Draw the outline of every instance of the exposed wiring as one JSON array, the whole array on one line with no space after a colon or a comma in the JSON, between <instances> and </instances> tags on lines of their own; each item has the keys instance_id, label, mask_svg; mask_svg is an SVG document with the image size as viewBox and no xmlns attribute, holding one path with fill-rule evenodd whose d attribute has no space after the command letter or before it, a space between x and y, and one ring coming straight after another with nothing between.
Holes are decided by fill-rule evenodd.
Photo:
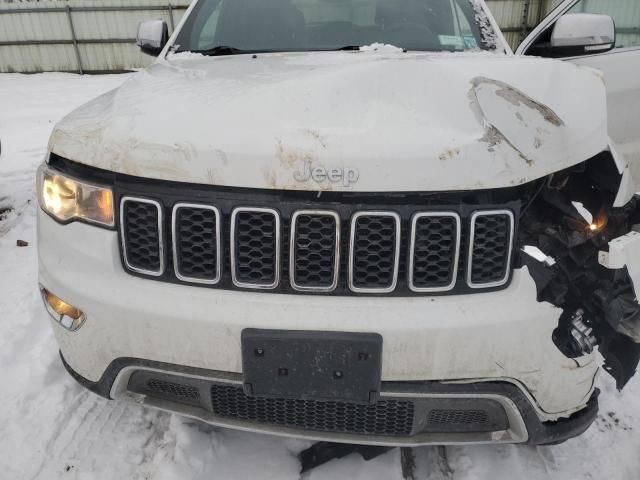
<instances>
[{"instance_id":1,"label":"exposed wiring","mask_svg":"<svg viewBox=\"0 0 640 480\"><path fill-rule=\"evenodd\" d=\"M541 181L540 187L538 189L532 196L527 204L521 209L520 214L520 218L522 218L524 214L540 194L542 191L546 183L546 178L542 178Z\"/></svg>"}]
</instances>

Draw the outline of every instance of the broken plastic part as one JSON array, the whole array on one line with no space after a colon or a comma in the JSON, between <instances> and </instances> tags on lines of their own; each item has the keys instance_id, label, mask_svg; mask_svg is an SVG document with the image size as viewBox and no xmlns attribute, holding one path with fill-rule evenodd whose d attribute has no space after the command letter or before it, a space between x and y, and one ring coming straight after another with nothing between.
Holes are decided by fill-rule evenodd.
<instances>
[{"instance_id":1,"label":"broken plastic part","mask_svg":"<svg viewBox=\"0 0 640 480\"><path fill-rule=\"evenodd\" d=\"M608 251L602 250L599 253L598 260L601 265L608 269L615 270L627 267L637 297L640 290L640 233L633 230L625 235L611 240L608 244ZM632 230L637 226L633 225Z\"/></svg>"},{"instance_id":2,"label":"broken plastic part","mask_svg":"<svg viewBox=\"0 0 640 480\"><path fill-rule=\"evenodd\" d=\"M574 340L576 348L584 354L591 354L597 344L597 340L593 334L593 329L585 324L583 320L584 311L579 309L574 315L571 321L571 334Z\"/></svg>"},{"instance_id":3,"label":"broken plastic part","mask_svg":"<svg viewBox=\"0 0 640 480\"><path fill-rule=\"evenodd\" d=\"M581 202L577 202L573 201L572 204L589 225L593 225L593 216L589 210L587 210Z\"/></svg>"},{"instance_id":4,"label":"broken plastic part","mask_svg":"<svg viewBox=\"0 0 640 480\"><path fill-rule=\"evenodd\" d=\"M640 306L637 301L636 297L630 289L623 293L617 293L608 301L605 313L607 322L619 333L633 340L636 344L640 344Z\"/></svg>"},{"instance_id":5,"label":"broken plastic part","mask_svg":"<svg viewBox=\"0 0 640 480\"><path fill-rule=\"evenodd\" d=\"M519 240L521 248L520 263L527 268L536 285L538 301L550 303L563 310L552 340L567 357L574 358L593 352L596 343L605 361L604 368L615 378L618 388L622 388L634 374L640 360L640 306L634 293L636 286L640 289L640 234L632 230L640 220L640 209L637 197L620 208L613 206L622 180L615 163L609 154L605 153L581 164L549 177L542 190L530 203L520 219ZM545 261L552 256L554 263Z\"/></svg>"},{"instance_id":6,"label":"broken plastic part","mask_svg":"<svg viewBox=\"0 0 640 480\"><path fill-rule=\"evenodd\" d=\"M393 447L371 446L365 445L347 444L324 442L318 442L313 445L299 454L299 458L301 463L301 473L304 473L335 459L339 459L354 453L360 454L365 461L371 460L391 450Z\"/></svg>"},{"instance_id":7,"label":"broken plastic part","mask_svg":"<svg viewBox=\"0 0 640 480\"><path fill-rule=\"evenodd\" d=\"M556 263L554 259L548 256L541 251L538 247L527 245L522 248L523 252L537 260L547 265L548 266L552 266Z\"/></svg>"}]
</instances>

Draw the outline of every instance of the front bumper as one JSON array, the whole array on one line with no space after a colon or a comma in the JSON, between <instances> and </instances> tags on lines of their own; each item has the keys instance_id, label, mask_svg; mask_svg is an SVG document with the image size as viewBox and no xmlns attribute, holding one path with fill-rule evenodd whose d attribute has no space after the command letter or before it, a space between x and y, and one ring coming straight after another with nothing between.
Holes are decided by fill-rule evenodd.
<instances>
[{"instance_id":1,"label":"front bumper","mask_svg":"<svg viewBox=\"0 0 640 480\"><path fill-rule=\"evenodd\" d=\"M298 420L308 423L309 412L302 413L303 407L300 400L256 403L251 398L253 407L247 410L237 404L222 414L216 410L215 387L242 389L241 375L195 369L137 359L124 358L113 361L98 382L90 382L73 370L61 355L65 368L81 385L99 395L136 402L149 407L197 419L210 424L239 430L323 441L389 446L407 446L498 443L557 444L581 434L596 420L599 390L595 389L585 408L567 418L552 422L541 422L533 405L521 389L507 382L489 382L462 384L450 384L438 382L384 382L379 403L410 403L416 412L410 435L371 434L376 428L376 422L350 416L348 404L329 402L333 407L313 412L314 417L322 416L321 423L344 431L325 431L297 428L295 424ZM448 410L461 415L479 410L468 410L492 406L495 413L504 414L504 424L497 426L501 419L490 416L480 423L465 423L450 417L448 423L441 422L436 430L425 429L425 412L433 413L433 407L458 405L466 410ZM150 380L163 382L175 389L138 394L140 387ZM376 421L388 424L402 422L388 409ZM201 394L189 397L183 394L189 387ZM350 428L364 430L358 434L346 432ZM370 413L375 406L363 407Z\"/></svg>"},{"instance_id":2,"label":"front bumper","mask_svg":"<svg viewBox=\"0 0 640 480\"><path fill-rule=\"evenodd\" d=\"M364 332L378 332L384 338L382 380L388 382L458 381L468 383L505 381L517 387L530 403L540 421L546 422L568 417L587 406L594 390L594 380L598 367L592 355L572 361L561 354L550 339L561 312L549 304L537 302L535 285L525 269L515 270L511 286L505 290L480 294L437 297L388 298L378 297L322 297L215 290L157 282L132 276L124 272L120 262L117 233L79 223L62 226L39 211L39 246L40 282L47 289L83 310L87 315L86 324L74 333L54 324L55 335L65 359L74 371L89 382L99 382L114 361L120 358L134 358L213 371L241 374L240 334L246 328Z\"/></svg>"}]
</instances>

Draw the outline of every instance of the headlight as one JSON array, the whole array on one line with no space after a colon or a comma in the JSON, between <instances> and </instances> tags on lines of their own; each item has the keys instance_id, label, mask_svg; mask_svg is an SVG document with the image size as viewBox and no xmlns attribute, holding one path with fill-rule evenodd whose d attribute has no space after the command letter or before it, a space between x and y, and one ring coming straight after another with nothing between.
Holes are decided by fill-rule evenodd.
<instances>
[{"instance_id":1,"label":"headlight","mask_svg":"<svg viewBox=\"0 0 640 480\"><path fill-rule=\"evenodd\" d=\"M66 222L79 219L109 227L114 227L113 193L111 189L83 182L64 175L50 168L46 165L42 165L38 172L38 195L41 208L50 215L59 221Z\"/></svg>"}]
</instances>

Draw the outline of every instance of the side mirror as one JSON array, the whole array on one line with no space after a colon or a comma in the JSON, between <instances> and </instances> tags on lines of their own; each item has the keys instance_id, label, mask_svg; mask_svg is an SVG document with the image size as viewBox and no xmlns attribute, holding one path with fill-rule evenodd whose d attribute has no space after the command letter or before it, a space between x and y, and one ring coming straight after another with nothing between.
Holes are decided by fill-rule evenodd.
<instances>
[{"instance_id":1,"label":"side mirror","mask_svg":"<svg viewBox=\"0 0 640 480\"><path fill-rule=\"evenodd\" d=\"M162 51L169 39L168 27L165 21L159 20L142 21L138 26L137 39L136 43L143 53L157 57Z\"/></svg>"},{"instance_id":2,"label":"side mirror","mask_svg":"<svg viewBox=\"0 0 640 480\"><path fill-rule=\"evenodd\" d=\"M555 56L567 57L601 53L609 51L615 47L616 37L614 20L609 15L578 13L565 15L558 19L553 29L550 41L550 46Z\"/></svg>"}]
</instances>

